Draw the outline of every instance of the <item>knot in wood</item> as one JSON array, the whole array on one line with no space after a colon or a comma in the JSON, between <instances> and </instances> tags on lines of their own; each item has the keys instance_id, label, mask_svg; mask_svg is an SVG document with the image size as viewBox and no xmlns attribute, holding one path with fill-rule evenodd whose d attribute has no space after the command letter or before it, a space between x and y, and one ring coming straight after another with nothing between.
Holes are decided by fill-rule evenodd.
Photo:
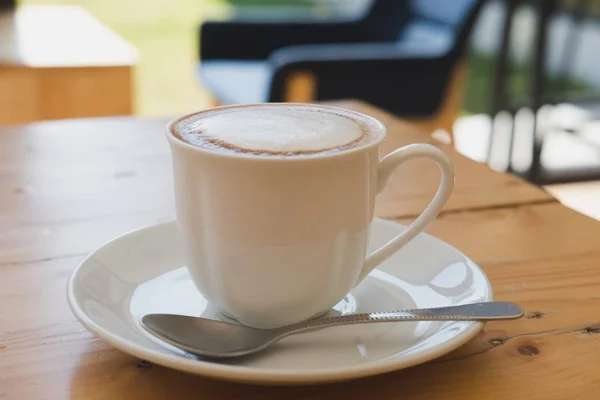
<instances>
[{"instance_id":1,"label":"knot in wood","mask_svg":"<svg viewBox=\"0 0 600 400\"><path fill-rule=\"evenodd\" d=\"M527 344L517 347L517 351L522 355L531 357L539 355L540 351L539 347L538 347L534 344Z\"/></svg>"}]
</instances>

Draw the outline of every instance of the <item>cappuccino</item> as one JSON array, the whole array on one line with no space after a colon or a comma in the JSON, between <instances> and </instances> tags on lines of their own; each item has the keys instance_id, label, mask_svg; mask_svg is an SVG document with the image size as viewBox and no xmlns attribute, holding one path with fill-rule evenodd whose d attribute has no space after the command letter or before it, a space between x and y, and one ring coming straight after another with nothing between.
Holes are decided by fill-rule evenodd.
<instances>
[{"instance_id":1,"label":"cappuccino","mask_svg":"<svg viewBox=\"0 0 600 400\"><path fill-rule=\"evenodd\" d=\"M258 155L274 155L287 156L313 154L327 152L338 152L356 147L376 139L377 135L370 133L368 122L361 115L352 112L315 106L290 104L280 105L243 106L218 109L189 115L176 122L172 128L173 134L181 140L191 145L215 151L253 154Z\"/></svg>"}]
</instances>

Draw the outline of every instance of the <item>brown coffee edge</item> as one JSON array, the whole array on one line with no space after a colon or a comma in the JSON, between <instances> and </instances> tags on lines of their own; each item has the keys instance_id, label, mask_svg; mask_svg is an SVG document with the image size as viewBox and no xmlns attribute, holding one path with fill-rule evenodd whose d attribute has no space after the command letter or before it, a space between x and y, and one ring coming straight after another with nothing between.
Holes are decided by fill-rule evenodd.
<instances>
[{"instance_id":1,"label":"brown coffee edge","mask_svg":"<svg viewBox=\"0 0 600 400\"><path fill-rule=\"evenodd\" d=\"M342 112L308 107L304 108L316 112L336 115L350 120L358 125L361 132L361 136L353 141L340 146L329 147L325 149L292 151L255 150L243 148L203 134L200 129L193 132L199 136L206 143L216 147L214 148L191 142L182 137L177 127L180 123L204 113L204 110L181 118L174 123L170 130L174 137L183 142L194 147L205 149L209 151L218 152L220 148L225 153L241 154L276 156L292 156L313 155L323 153L336 153L345 151L359 146L367 142L365 139L369 136L369 129L366 123L359 121L360 115L356 118L346 115L346 109ZM237 110L233 108L216 112L214 114L234 112ZM209 111L203 116L198 119L207 118L213 113Z\"/></svg>"}]
</instances>

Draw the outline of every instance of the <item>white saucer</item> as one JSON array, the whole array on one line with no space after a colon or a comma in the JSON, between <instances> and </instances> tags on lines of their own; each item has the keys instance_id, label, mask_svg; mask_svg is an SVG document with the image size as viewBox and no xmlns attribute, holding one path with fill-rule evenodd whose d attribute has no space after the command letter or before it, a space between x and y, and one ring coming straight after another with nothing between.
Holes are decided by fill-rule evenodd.
<instances>
[{"instance_id":1,"label":"white saucer","mask_svg":"<svg viewBox=\"0 0 600 400\"><path fill-rule=\"evenodd\" d=\"M188 372L220 379L269 384L316 383L363 377L408 367L436 358L460 346L480 331L483 323L467 322L431 322L375 324L337 327L289 337L276 344L269 350L254 356L221 362L203 360L157 343L139 325L139 318L146 313L166 312L223 319L195 289L188 276L178 247L176 224L171 222L149 227L123 235L108 243L85 258L74 271L68 283L68 300L73 313L88 330L120 350L147 361ZM365 312L450 305L492 300L492 289L485 275L478 266L454 248L427 234L421 234L385 263L347 296L331 313ZM372 224L371 247L377 247L403 229L401 225L376 218Z\"/></svg>"}]
</instances>

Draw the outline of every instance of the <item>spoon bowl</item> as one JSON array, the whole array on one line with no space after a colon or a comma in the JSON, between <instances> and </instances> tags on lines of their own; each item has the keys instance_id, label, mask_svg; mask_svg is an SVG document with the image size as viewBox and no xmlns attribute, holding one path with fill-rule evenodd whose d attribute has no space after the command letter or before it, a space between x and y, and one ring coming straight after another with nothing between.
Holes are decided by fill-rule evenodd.
<instances>
[{"instance_id":1,"label":"spoon bowl","mask_svg":"<svg viewBox=\"0 0 600 400\"><path fill-rule=\"evenodd\" d=\"M314 319L279 328L266 330L249 327L237 324L197 317L169 314L147 314L142 317L141 325L154 336L171 345L196 355L214 358L230 358L253 354L265 349L286 336L334 326L354 324L414 321L483 321L516 319L522 317L525 312L519 305L507 302L484 302L456 306L359 314Z\"/></svg>"}]
</instances>

